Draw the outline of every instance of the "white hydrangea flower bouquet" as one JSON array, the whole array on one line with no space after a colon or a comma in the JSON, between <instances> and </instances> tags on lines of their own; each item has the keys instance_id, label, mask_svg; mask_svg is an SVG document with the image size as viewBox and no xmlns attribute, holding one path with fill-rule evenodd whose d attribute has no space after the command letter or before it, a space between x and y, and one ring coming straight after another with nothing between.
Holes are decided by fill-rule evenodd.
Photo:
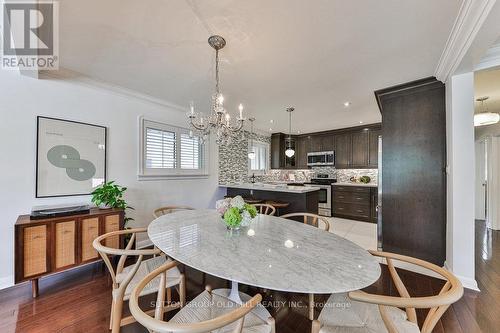
<instances>
[{"instance_id":1,"label":"white hydrangea flower bouquet","mask_svg":"<svg viewBox=\"0 0 500 333\"><path fill-rule=\"evenodd\" d=\"M244 199L240 195L235 197L216 201L216 208L217 212L221 215L223 221L228 229L238 229L242 226L248 226L253 218L255 218L257 214L257 210L255 206L245 203Z\"/></svg>"}]
</instances>

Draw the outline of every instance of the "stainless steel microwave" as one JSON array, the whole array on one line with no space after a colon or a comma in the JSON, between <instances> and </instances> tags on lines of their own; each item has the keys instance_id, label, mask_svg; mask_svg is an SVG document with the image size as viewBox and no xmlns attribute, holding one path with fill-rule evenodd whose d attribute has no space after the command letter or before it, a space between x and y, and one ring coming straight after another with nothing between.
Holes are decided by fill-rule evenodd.
<instances>
[{"instance_id":1,"label":"stainless steel microwave","mask_svg":"<svg viewBox=\"0 0 500 333\"><path fill-rule=\"evenodd\" d=\"M335 152L333 151L326 151L324 152L311 152L307 154L307 165L310 166L334 166L335 164Z\"/></svg>"}]
</instances>

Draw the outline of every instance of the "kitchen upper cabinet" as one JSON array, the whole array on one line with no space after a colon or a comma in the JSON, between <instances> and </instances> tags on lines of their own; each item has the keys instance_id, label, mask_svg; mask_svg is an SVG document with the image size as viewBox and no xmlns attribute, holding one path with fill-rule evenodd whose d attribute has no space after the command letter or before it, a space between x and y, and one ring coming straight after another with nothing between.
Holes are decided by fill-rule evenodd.
<instances>
[{"instance_id":1,"label":"kitchen upper cabinet","mask_svg":"<svg viewBox=\"0 0 500 333\"><path fill-rule=\"evenodd\" d=\"M378 168L378 143L379 135L380 137L382 132L379 128L378 130L370 130L369 133L369 140L368 161L368 166L372 168Z\"/></svg>"},{"instance_id":2,"label":"kitchen upper cabinet","mask_svg":"<svg viewBox=\"0 0 500 333\"><path fill-rule=\"evenodd\" d=\"M352 138L351 133L344 133L335 135L335 164L336 168L348 168L351 166Z\"/></svg>"},{"instance_id":3,"label":"kitchen upper cabinet","mask_svg":"<svg viewBox=\"0 0 500 333\"><path fill-rule=\"evenodd\" d=\"M307 154L310 150L311 136L301 136L297 138L296 143L296 167L299 169L306 169L307 167Z\"/></svg>"},{"instance_id":4,"label":"kitchen upper cabinet","mask_svg":"<svg viewBox=\"0 0 500 333\"><path fill-rule=\"evenodd\" d=\"M307 154L310 152L335 151L336 159L336 168L377 168L378 160L378 137L381 133L380 123L361 127L356 127L325 132L307 134L296 136L292 136L291 144L295 151L294 157L290 158L286 157L285 152L288 145L288 135L281 133L276 133L272 135L271 142L271 169L303 169L307 168Z\"/></svg>"},{"instance_id":5,"label":"kitchen upper cabinet","mask_svg":"<svg viewBox=\"0 0 500 333\"><path fill-rule=\"evenodd\" d=\"M274 133L271 137L271 169L291 169L296 168L297 154L297 141L295 136L292 136L290 140L289 136L282 133ZM296 154L292 157L287 157L285 154L285 150L290 146L296 150Z\"/></svg>"},{"instance_id":6,"label":"kitchen upper cabinet","mask_svg":"<svg viewBox=\"0 0 500 333\"><path fill-rule=\"evenodd\" d=\"M361 130L363 131L352 133L351 136L351 161L350 166L355 168L360 167L367 167L368 163L369 137L368 130Z\"/></svg>"}]
</instances>

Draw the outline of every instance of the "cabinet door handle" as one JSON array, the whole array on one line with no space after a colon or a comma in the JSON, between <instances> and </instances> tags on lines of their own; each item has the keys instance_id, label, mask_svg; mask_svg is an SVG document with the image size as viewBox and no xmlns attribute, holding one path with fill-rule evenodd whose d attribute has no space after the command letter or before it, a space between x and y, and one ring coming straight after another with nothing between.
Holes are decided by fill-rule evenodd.
<instances>
[{"instance_id":1,"label":"cabinet door handle","mask_svg":"<svg viewBox=\"0 0 500 333\"><path fill-rule=\"evenodd\" d=\"M339 198L343 199L345 197L343 196L339 196Z\"/></svg>"},{"instance_id":2,"label":"cabinet door handle","mask_svg":"<svg viewBox=\"0 0 500 333\"><path fill-rule=\"evenodd\" d=\"M337 208L337 210L344 210L344 208Z\"/></svg>"},{"instance_id":3,"label":"cabinet door handle","mask_svg":"<svg viewBox=\"0 0 500 333\"><path fill-rule=\"evenodd\" d=\"M361 210L357 210L358 213L363 213L365 211Z\"/></svg>"},{"instance_id":4,"label":"cabinet door handle","mask_svg":"<svg viewBox=\"0 0 500 333\"><path fill-rule=\"evenodd\" d=\"M65 230L64 232L63 230L63 234L66 234L71 233L73 232L69 230Z\"/></svg>"},{"instance_id":5,"label":"cabinet door handle","mask_svg":"<svg viewBox=\"0 0 500 333\"><path fill-rule=\"evenodd\" d=\"M32 239L32 240L44 238L40 235L35 235L37 236L33 236Z\"/></svg>"}]
</instances>

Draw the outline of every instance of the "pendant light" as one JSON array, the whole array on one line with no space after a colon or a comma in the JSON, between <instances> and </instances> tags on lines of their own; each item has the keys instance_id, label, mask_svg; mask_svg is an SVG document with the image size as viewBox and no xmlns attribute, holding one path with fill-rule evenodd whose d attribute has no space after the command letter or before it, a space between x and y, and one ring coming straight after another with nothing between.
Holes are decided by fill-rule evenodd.
<instances>
[{"instance_id":1,"label":"pendant light","mask_svg":"<svg viewBox=\"0 0 500 333\"><path fill-rule=\"evenodd\" d=\"M478 113L474 115L474 127L489 125L498 123L500 120L500 115L497 113L492 112L488 112L486 106L485 108L484 102L490 98L487 96L476 99L476 101L481 102L481 111Z\"/></svg>"},{"instance_id":2,"label":"pendant light","mask_svg":"<svg viewBox=\"0 0 500 333\"><path fill-rule=\"evenodd\" d=\"M286 150L285 151L285 155L290 158L294 156L295 152L295 151L292 146L291 133L291 115L294 110L294 108L292 107L290 107L285 110L289 113L289 130L288 145Z\"/></svg>"},{"instance_id":3,"label":"pendant light","mask_svg":"<svg viewBox=\"0 0 500 333\"><path fill-rule=\"evenodd\" d=\"M251 160L255 159L256 154L255 153L253 145L253 123L255 120L255 118L251 117L253 118L249 118L249 120L251 123L250 141L250 147L251 151L248 152L248 158Z\"/></svg>"}]
</instances>

